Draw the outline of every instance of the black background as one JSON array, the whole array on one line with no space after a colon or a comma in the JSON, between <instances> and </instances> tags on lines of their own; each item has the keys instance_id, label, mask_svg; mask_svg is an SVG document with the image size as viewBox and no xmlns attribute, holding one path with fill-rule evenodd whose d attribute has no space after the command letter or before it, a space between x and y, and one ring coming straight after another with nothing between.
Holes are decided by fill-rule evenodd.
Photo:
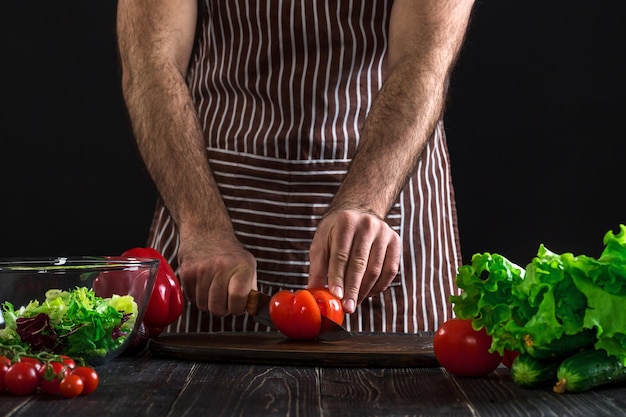
<instances>
[{"instance_id":1,"label":"black background","mask_svg":"<svg viewBox=\"0 0 626 417\"><path fill-rule=\"evenodd\" d=\"M465 48L455 71L447 116L463 254L466 261L476 252L499 252L522 264L529 262L541 242L554 251L599 255L603 247L602 239L607 230L619 230L619 224L626 221L624 184L626 179L624 162L626 131L624 124L626 89L626 9L622 1L478 1Z\"/></svg>"},{"instance_id":2,"label":"black background","mask_svg":"<svg viewBox=\"0 0 626 417\"><path fill-rule=\"evenodd\" d=\"M531 259L541 242L554 251L600 255L604 233L626 223L624 185L625 126L623 121L626 92L626 12L622 1L589 1L583 0L536 2L494 0L477 2L465 45L454 72L446 115L464 262L468 262L474 252L498 252L523 265ZM0 183L0 257L72 254L90 255L115 254L145 243L156 194L134 145L121 96L114 34L115 1L27 2L2 2L2 65L0 69L2 96Z\"/></svg>"}]
</instances>

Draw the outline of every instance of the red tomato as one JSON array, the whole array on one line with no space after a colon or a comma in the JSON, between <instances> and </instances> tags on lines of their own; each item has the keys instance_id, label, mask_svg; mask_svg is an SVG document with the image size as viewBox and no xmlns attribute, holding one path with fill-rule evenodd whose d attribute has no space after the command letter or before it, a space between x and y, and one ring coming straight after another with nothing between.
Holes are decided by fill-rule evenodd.
<instances>
[{"instance_id":1,"label":"red tomato","mask_svg":"<svg viewBox=\"0 0 626 417\"><path fill-rule=\"evenodd\" d=\"M309 290L314 297L320 309L321 315L326 317L340 325L343 324L344 316L343 308L340 300L330 293L330 291L326 288L313 288Z\"/></svg>"},{"instance_id":2,"label":"red tomato","mask_svg":"<svg viewBox=\"0 0 626 417\"><path fill-rule=\"evenodd\" d=\"M6 389L5 377L6 373L11 365L11 361L7 357L1 356L0 357L0 392L5 391Z\"/></svg>"},{"instance_id":3,"label":"red tomato","mask_svg":"<svg viewBox=\"0 0 626 417\"><path fill-rule=\"evenodd\" d=\"M78 375L74 374L70 374L61 380L59 387L59 391L62 396L66 398L73 398L79 396L82 392L84 388L84 383L82 378Z\"/></svg>"},{"instance_id":4,"label":"red tomato","mask_svg":"<svg viewBox=\"0 0 626 417\"><path fill-rule=\"evenodd\" d=\"M83 380L84 386L81 395L87 395L93 392L97 387L99 383L99 377L95 369L91 367L87 366L78 366L72 370L72 374L77 375Z\"/></svg>"},{"instance_id":5,"label":"red tomato","mask_svg":"<svg viewBox=\"0 0 626 417\"><path fill-rule=\"evenodd\" d=\"M42 392L53 394L59 394L59 389L60 381L69 373L70 369L64 362L53 361L52 362L46 363L39 372L42 374L39 384L39 387Z\"/></svg>"},{"instance_id":6,"label":"red tomato","mask_svg":"<svg viewBox=\"0 0 626 417\"><path fill-rule=\"evenodd\" d=\"M433 341L434 353L440 365L455 375L464 376L484 376L496 369L503 358L497 352L489 353L492 339L483 328L478 331L473 329L471 320L453 318L441 325L434 335Z\"/></svg>"},{"instance_id":7,"label":"red tomato","mask_svg":"<svg viewBox=\"0 0 626 417\"><path fill-rule=\"evenodd\" d=\"M306 290L298 290L295 293L289 290L281 290L272 297L269 310L271 320L281 333L290 338L295 339L312 339L318 336L321 326L321 316L320 309L312 293Z\"/></svg>"},{"instance_id":8,"label":"red tomato","mask_svg":"<svg viewBox=\"0 0 626 417\"><path fill-rule=\"evenodd\" d=\"M35 368L37 372L43 371L42 368L43 368L43 364L39 359L32 357L25 356L21 356L19 360L19 361L23 363L27 363L31 364Z\"/></svg>"},{"instance_id":9,"label":"red tomato","mask_svg":"<svg viewBox=\"0 0 626 417\"><path fill-rule=\"evenodd\" d=\"M68 368L72 369L76 367L76 362L72 357L65 355L60 355L63 360L63 362Z\"/></svg>"},{"instance_id":10,"label":"red tomato","mask_svg":"<svg viewBox=\"0 0 626 417\"><path fill-rule=\"evenodd\" d=\"M14 395L29 395L35 393L40 382L40 378L34 364L27 362L20 362L15 363L10 366L5 375L5 382L7 390Z\"/></svg>"},{"instance_id":11,"label":"red tomato","mask_svg":"<svg viewBox=\"0 0 626 417\"><path fill-rule=\"evenodd\" d=\"M510 369L515 359L519 354L519 352L506 349L505 348L501 363Z\"/></svg>"}]
</instances>

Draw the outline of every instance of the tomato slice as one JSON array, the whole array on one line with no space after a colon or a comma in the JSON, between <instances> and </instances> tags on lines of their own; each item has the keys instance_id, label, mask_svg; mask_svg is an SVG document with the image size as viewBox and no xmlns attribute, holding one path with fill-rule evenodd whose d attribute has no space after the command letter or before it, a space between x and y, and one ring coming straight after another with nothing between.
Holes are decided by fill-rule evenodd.
<instances>
[{"instance_id":1,"label":"tomato slice","mask_svg":"<svg viewBox=\"0 0 626 417\"><path fill-rule=\"evenodd\" d=\"M326 317L338 324L342 326L345 317L341 301L332 294L330 292L327 288L312 288L307 291L311 292L319 307L321 315Z\"/></svg>"}]
</instances>

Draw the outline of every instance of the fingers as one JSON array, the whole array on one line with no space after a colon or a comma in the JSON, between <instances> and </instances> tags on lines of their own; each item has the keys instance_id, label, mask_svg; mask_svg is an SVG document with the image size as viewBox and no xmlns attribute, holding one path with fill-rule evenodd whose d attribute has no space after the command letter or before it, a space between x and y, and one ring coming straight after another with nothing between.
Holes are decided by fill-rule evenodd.
<instances>
[{"instance_id":1,"label":"fingers","mask_svg":"<svg viewBox=\"0 0 626 417\"><path fill-rule=\"evenodd\" d=\"M355 267L358 271L363 265L364 260L362 255L351 254L351 250L355 232L356 231L352 229L356 226L350 222L340 222L331 232L330 246L328 264L328 287L331 293L343 300L344 310L349 313L353 312L356 307L356 302L355 291L357 292L360 285L360 279L350 280L345 280L345 272L348 267L349 263L356 263Z\"/></svg>"},{"instance_id":2,"label":"fingers","mask_svg":"<svg viewBox=\"0 0 626 417\"><path fill-rule=\"evenodd\" d=\"M189 300L195 303L199 310L208 311L217 316L238 315L245 313L248 295L251 289L256 289L256 262L251 254L247 252L242 252L238 254L231 253L227 256L196 259L181 259L179 275L183 284L183 288Z\"/></svg>"},{"instance_id":3,"label":"fingers","mask_svg":"<svg viewBox=\"0 0 626 417\"><path fill-rule=\"evenodd\" d=\"M213 277L208 293L208 310L212 313L219 316L234 315L239 315L244 313L246 308L248 296L251 289L256 287L256 267L246 262L238 264L234 269L225 269L223 274Z\"/></svg>"},{"instance_id":4,"label":"fingers","mask_svg":"<svg viewBox=\"0 0 626 417\"><path fill-rule=\"evenodd\" d=\"M327 245L323 244L322 239L318 239L316 234L315 238L314 238L309 251L309 256L310 262L308 283L307 286L311 288L325 287L327 283L328 265ZM338 295L331 291L331 292L336 296ZM342 294L339 298L342 298Z\"/></svg>"},{"instance_id":5,"label":"fingers","mask_svg":"<svg viewBox=\"0 0 626 417\"><path fill-rule=\"evenodd\" d=\"M256 268L252 271L247 270L232 276L228 283L228 297L227 314L231 314L238 315L243 314L246 310L247 303L249 294L251 289L257 289L256 278ZM251 286L250 273L253 273L252 284Z\"/></svg>"},{"instance_id":6,"label":"fingers","mask_svg":"<svg viewBox=\"0 0 626 417\"><path fill-rule=\"evenodd\" d=\"M356 232L350 250L349 262L345 266L345 272L343 277L344 287L344 309L350 313L355 311L357 305L361 303L364 299L380 292L387 288L397 273L399 265L400 244L399 236L384 223L371 216L369 221L363 224ZM338 268L335 273L337 278L342 274ZM341 269L341 264L336 266ZM377 226L372 222L378 222Z\"/></svg>"},{"instance_id":7,"label":"fingers","mask_svg":"<svg viewBox=\"0 0 626 417\"><path fill-rule=\"evenodd\" d=\"M228 289L228 281L224 282L224 280L218 279L212 279L210 287L206 293L208 300L208 304L207 309L216 316L224 316L228 314L228 302L229 298ZM196 298L199 303L201 298Z\"/></svg>"},{"instance_id":8,"label":"fingers","mask_svg":"<svg viewBox=\"0 0 626 417\"><path fill-rule=\"evenodd\" d=\"M399 272L401 256L401 241L399 235L395 232L389 235L390 240L386 246L386 251L383 257L382 269L379 274L378 279L372 278L375 283L368 293L362 292L363 296L360 300L361 302L367 297L375 295L387 289Z\"/></svg>"},{"instance_id":9,"label":"fingers","mask_svg":"<svg viewBox=\"0 0 626 417\"><path fill-rule=\"evenodd\" d=\"M186 274L184 269L181 265L178 274L181 284L185 298L190 302L196 303L196 280L194 275Z\"/></svg>"},{"instance_id":10,"label":"fingers","mask_svg":"<svg viewBox=\"0 0 626 417\"><path fill-rule=\"evenodd\" d=\"M326 270L329 290L336 296L343 299L344 310L349 313L354 312L357 305L367 297L379 293L388 287L399 271L401 244L399 235L385 222L373 215L352 210L334 213L323 220L315 236L310 250L311 264L309 278L309 287L324 285L324 270Z\"/></svg>"}]
</instances>

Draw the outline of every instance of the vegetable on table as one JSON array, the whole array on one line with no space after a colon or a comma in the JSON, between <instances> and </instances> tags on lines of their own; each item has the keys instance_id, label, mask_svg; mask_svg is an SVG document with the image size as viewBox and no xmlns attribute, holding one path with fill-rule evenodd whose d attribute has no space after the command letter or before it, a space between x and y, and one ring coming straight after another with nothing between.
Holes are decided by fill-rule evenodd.
<instances>
[{"instance_id":1,"label":"vegetable on table","mask_svg":"<svg viewBox=\"0 0 626 417\"><path fill-rule=\"evenodd\" d=\"M517 355L517 358L511 363L511 378L517 385L528 388L535 388L548 385L553 384L556 379L557 371L560 362L550 359L544 360L538 359L528 354Z\"/></svg>"},{"instance_id":2,"label":"vegetable on table","mask_svg":"<svg viewBox=\"0 0 626 417\"><path fill-rule=\"evenodd\" d=\"M79 376L83 381L83 387L81 395L86 395L90 394L95 391L99 384L99 376L95 369L89 366L81 365L83 366L77 366L72 369L71 373Z\"/></svg>"},{"instance_id":3,"label":"vegetable on table","mask_svg":"<svg viewBox=\"0 0 626 417\"><path fill-rule=\"evenodd\" d=\"M63 397L68 398L73 398L78 396L82 394L84 387L84 381L79 375L75 374L70 374L62 379L59 384L59 392Z\"/></svg>"},{"instance_id":4,"label":"vegetable on table","mask_svg":"<svg viewBox=\"0 0 626 417\"><path fill-rule=\"evenodd\" d=\"M59 387L61 380L69 374L72 368L59 360L51 360L44 363L39 370L40 377L39 388L41 392L52 394L59 394Z\"/></svg>"},{"instance_id":5,"label":"vegetable on table","mask_svg":"<svg viewBox=\"0 0 626 417\"><path fill-rule=\"evenodd\" d=\"M436 331L433 338L433 348L435 356L440 365L453 374L461 376L483 376L489 374L498 367L502 360L502 356L496 352L490 352L491 338L483 329L477 330L473 328L472 321L456 318L445 321Z\"/></svg>"},{"instance_id":6,"label":"vegetable on table","mask_svg":"<svg viewBox=\"0 0 626 417\"><path fill-rule=\"evenodd\" d=\"M17 362L9 367L5 374L5 384L6 388L11 394L19 396L30 395L36 391L40 381L37 370L33 364L26 362Z\"/></svg>"},{"instance_id":7,"label":"vegetable on table","mask_svg":"<svg viewBox=\"0 0 626 417\"><path fill-rule=\"evenodd\" d=\"M182 312L184 304L184 300L180 283L171 266L161 253L152 248L143 248L140 247L126 250L121 256L130 257L145 257L158 259L160 262L157 275L152 293L144 315L143 322L148 337L155 338L162 332L164 328L178 319Z\"/></svg>"},{"instance_id":8,"label":"vegetable on table","mask_svg":"<svg viewBox=\"0 0 626 417\"><path fill-rule=\"evenodd\" d=\"M461 266L455 279L461 293L450 298L457 318L471 320L475 329L484 328L492 338L490 351L502 354L506 351L517 351L524 360L530 357L548 362L552 366L589 352L601 352L622 366L626 365L626 315L622 313L626 304L626 226L620 224L618 234L608 230L604 237L604 248L599 257L568 253L556 254L541 244L536 255L526 267L522 267L495 253L478 253L473 256L470 264ZM598 356L588 360L597 360Z\"/></svg>"},{"instance_id":9,"label":"vegetable on table","mask_svg":"<svg viewBox=\"0 0 626 417\"><path fill-rule=\"evenodd\" d=\"M66 398L73 398L79 395L88 395L95 391L99 382L99 376L93 367L83 364L77 365L73 359L65 355L59 355L47 352L27 353L14 346L12 347L2 347L2 352L11 356L12 360L5 356L0 356L0 393L5 392L18 396L31 395L37 393L62 396Z\"/></svg>"},{"instance_id":10,"label":"vegetable on table","mask_svg":"<svg viewBox=\"0 0 626 417\"><path fill-rule=\"evenodd\" d=\"M614 356L609 355L603 350L590 349L590 350L580 352L569 357L562 362L558 368L556 377L557 381L554 387L554 391L558 393L562 393L566 391L573 392L579 392L588 390L595 387L611 383L623 382L626 381L626 368L623 363Z\"/></svg>"},{"instance_id":11,"label":"vegetable on table","mask_svg":"<svg viewBox=\"0 0 626 417\"><path fill-rule=\"evenodd\" d=\"M272 322L282 334L292 339L303 340L315 339L320 333L322 325L322 315L341 325L344 319L343 308L340 301L325 288L316 288L314 289L304 289L295 291L282 290L273 295L270 301L269 311Z\"/></svg>"},{"instance_id":12,"label":"vegetable on table","mask_svg":"<svg viewBox=\"0 0 626 417\"><path fill-rule=\"evenodd\" d=\"M536 359L545 360L551 359L556 361L575 353L593 347L597 340L596 329L585 329L573 335L563 334L561 337L543 345L536 344L529 336L524 339L526 346L526 353Z\"/></svg>"}]
</instances>

